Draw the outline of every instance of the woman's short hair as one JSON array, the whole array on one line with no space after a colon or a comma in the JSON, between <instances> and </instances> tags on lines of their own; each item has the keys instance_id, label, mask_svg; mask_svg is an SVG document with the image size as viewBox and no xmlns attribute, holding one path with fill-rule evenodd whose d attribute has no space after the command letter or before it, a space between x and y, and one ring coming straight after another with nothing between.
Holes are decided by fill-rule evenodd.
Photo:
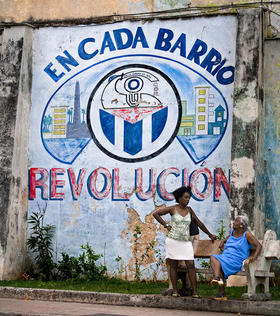
<instances>
[{"instance_id":1,"label":"woman's short hair","mask_svg":"<svg viewBox=\"0 0 280 316\"><path fill-rule=\"evenodd\" d=\"M172 193L174 196L177 203L179 203L179 199L183 196L183 194L187 192L191 194L191 187L189 186L185 186L181 187L172 192Z\"/></svg>"},{"instance_id":2,"label":"woman's short hair","mask_svg":"<svg viewBox=\"0 0 280 316\"><path fill-rule=\"evenodd\" d=\"M243 225L245 230L247 230L248 224L248 218L244 215L240 215L236 217L239 217L241 222Z\"/></svg>"}]
</instances>

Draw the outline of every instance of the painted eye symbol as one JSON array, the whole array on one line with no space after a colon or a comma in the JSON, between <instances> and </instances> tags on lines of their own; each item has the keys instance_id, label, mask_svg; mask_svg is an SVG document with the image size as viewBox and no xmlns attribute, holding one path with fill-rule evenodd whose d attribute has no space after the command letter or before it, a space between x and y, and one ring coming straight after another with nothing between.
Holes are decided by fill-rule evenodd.
<instances>
[{"instance_id":1,"label":"painted eye symbol","mask_svg":"<svg viewBox=\"0 0 280 316\"><path fill-rule=\"evenodd\" d=\"M124 86L125 90L129 92L130 93L136 93L140 91L143 87L143 80L141 78L135 77L134 78L130 78L125 81Z\"/></svg>"}]
</instances>

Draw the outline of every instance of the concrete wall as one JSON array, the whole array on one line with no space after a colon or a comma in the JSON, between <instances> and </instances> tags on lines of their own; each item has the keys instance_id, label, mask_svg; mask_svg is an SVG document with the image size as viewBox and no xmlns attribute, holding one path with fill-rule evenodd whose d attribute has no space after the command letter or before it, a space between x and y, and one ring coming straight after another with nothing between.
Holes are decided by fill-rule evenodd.
<instances>
[{"instance_id":1,"label":"concrete wall","mask_svg":"<svg viewBox=\"0 0 280 316\"><path fill-rule=\"evenodd\" d=\"M16 27L4 31L3 44L0 68L1 76L1 100L0 104L1 110L1 156L0 214L1 218L0 227L1 235L0 262L0 269L1 277L10 278L16 277L23 267L26 256L25 245L27 223L26 222L27 214L28 188L27 175L25 171L28 164L28 141L29 115L31 84L31 65L32 57L31 53L32 43L32 34L30 28L22 27Z\"/></svg>"},{"instance_id":2,"label":"concrete wall","mask_svg":"<svg viewBox=\"0 0 280 316\"><path fill-rule=\"evenodd\" d=\"M254 208L255 198L255 185L258 129L259 121L259 107L261 103L260 99L262 86L261 78L262 66L262 14L259 9L247 11L239 11L239 25L237 39L237 49L238 51L236 65L235 90L235 101L233 113L233 129L232 152L231 202L231 217L232 221L238 214L245 212L248 216L251 229L254 229L255 220L263 218L263 214L257 214Z\"/></svg>"},{"instance_id":3,"label":"concrete wall","mask_svg":"<svg viewBox=\"0 0 280 316\"><path fill-rule=\"evenodd\" d=\"M56 244L60 244L66 233L67 237L57 250L69 251L77 255L80 243L95 239L90 230L97 232L103 243L95 241L91 243L101 254L109 244L129 251L123 251L124 265L128 265L131 278L133 274L133 241L131 237L137 224L142 226L142 234L141 249L144 250L148 243L156 237L155 233L158 228L158 236L163 236L163 231L155 225L151 216L153 208L166 203L173 203L163 199L146 202L140 207L138 200L133 198L130 202L108 200L104 205L96 199L89 201L84 197L78 201L69 197L63 201L50 201L39 194L38 188L36 199L30 199L28 204L28 169L33 168L50 170L59 167L52 176L57 181L62 181L57 174L64 173L65 162L54 163L56 158L43 148L40 134L42 114L47 109L46 102L57 89L56 82L39 81L47 74L42 71L49 61L54 61L60 51L56 49L55 44L74 42L69 32L69 38L65 37L63 29L40 29L35 31L31 25L47 25L52 23L62 25L97 21L100 25L100 30L111 29L102 25L107 22L151 18L154 11L175 10L171 12L162 12L162 17L194 16L198 14L233 13L237 18L237 27L234 89L229 93L222 90L226 97L227 103L233 97L234 103L229 112L229 119L227 144L221 142L217 150L201 163L201 168L210 166L210 170L221 166L224 171L231 169L231 196L229 205L225 186L230 177L226 174L220 193L222 197L221 203L210 202L209 196L201 202L193 201L196 210L211 230L217 229L219 220L223 218L228 226L237 214L246 213L250 220L250 227L257 236L261 237L266 226L273 228L279 233L279 223L269 220L278 215L277 196L263 184L276 180L278 173L274 152L278 153L278 146L271 135L278 135L277 120L277 81L271 80L275 85L265 86L266 98L265 107L263 103L262 71L263 67L263 36L276 39L279 35L279 20L277 15L270 10L265 13L259 8L241 8L243 1L235 1L240 7L221 7L217 9L214 1L193 1L189 10L187 1L127 1L125 6L119 2L110 1L112 6L100 7L96 4L85 1L79 11L75 11L75 4L70 1L61 5L51 1L40 3L29 1L9 1L9 6L0 3L1 21L4 28L1 67L1 109L4 114L1 118L1 157L0 215L1 219L0 278L17 278L23 270L25 255L26 223L27 213L36 210L38 201L42 207L47 206L48 214L47 221L57 226ZM86 165L92 171L106 163L107 170L120 167L105 155L98 154L96 164L89 163L89 157L96 157L96 150L87 149L79 162L72 161L76 179L79 169ZM198 169L198 164L189 157L166 164L170 159L167 154L166 159L161 159L154 165L158 171L171 166L181 169L186 166L190 171ZM44 46L43 35L52 43L48 34L56 34L50 52L40 51L40 36ZM130 179L126 176L118 189L122 195L129 192L134 195L133 184L129 185ZM273 53L277 48L271 44L265 51L268 65L278 62ZM108 239L106 230L95 231L97 227L107 227L121 238ZM63 178L64 183L60 182L51 183L57 197L61 197L59 186L64 185L68 178ZM101 210L109 204L114 205L115 213L107 216ZM278 75L277 67L272 68L264 76L271 79ZM114 256L121 255L110 251L107 257L109 265L113 266ZM30 23L30 26L5 28L16 23ZM168 184L168 192L180 184L175 181ZM225 160L221 159L219 152L232 152ZM221 42L217 38L210 47L220 46ZM31 76L33 76L33 95L31 103ZM73 188L76 180L68 176ZM269 8L276 12L279 6L275 5ZM213 211L221 207L224 211L219 211L214 215ZM64 80L72 78L67 71ZM129 174L131 167L126 167L125 175ZM209 221L209 205L213 215ZM43 95L41 105L38 90ZM74 196L69 186L68 196ZM180 158L185 153L180 148ZM31 69L32 55L35 59ZM202 29L203 36L203 23L198 23ZM28 157L28 136L30 153ZM119 229L114 232L117 222ZM271 119L276 124L269 125ZM102 182L98 187L100 192L102 186ZM87 219L91 225L85 225ZM75 83L70 90L75 90ZM37 44L32 44L33 38ZM147 166L154 167L149 162Z\"/></svg>"}]
</instances>

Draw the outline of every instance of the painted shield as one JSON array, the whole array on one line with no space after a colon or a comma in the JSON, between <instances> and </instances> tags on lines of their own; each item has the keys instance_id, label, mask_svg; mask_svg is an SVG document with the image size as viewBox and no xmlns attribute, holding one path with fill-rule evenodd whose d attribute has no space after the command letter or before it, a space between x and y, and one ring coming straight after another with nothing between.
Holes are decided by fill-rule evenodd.
<instances>
[{"instance_id":1,"label":"painted shield","mask_svg":"<svg viewBox=\"0 0 280 316\"><path fill-rule=\"evenodd\" d=\"M92 137L97 146L105 153L109 156L120 161L133 162L148 160L158 155L169 146L176 136L180 125L182 111L180 99L177 89L167 75L155 68L147 65L132 64L117 68L106 75L94 88L89 99L87 113L87 122Z\"/></svg>"}]
</instances>

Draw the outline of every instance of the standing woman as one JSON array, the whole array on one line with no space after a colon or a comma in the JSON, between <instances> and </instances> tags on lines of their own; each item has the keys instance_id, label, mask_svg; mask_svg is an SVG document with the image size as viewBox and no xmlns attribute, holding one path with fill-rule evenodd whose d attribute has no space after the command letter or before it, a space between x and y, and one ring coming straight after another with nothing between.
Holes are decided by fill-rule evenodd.
<instances>
[{"instance_id":1,"label":"standing woman","mask_svg":"<svg viewBox=\"0 0 280 316\"><path fill-rule=\"evenodd\" d=\"M194 212L188 205L191 197L191 188L189 187L180 187L173 192L175 199L178 204L160 209L153 213L154 218L168 230L166 237L166 258L170 259L170 276L173 289L173 293L172 296L179 296L177 286L177 272L178 260L184 260L188 271L189 277L192 287L192 297L198 298L196 276L194 261L194 254L192 244L190 240L190 235L189 228L191 220L191 216L196 220L200 229L208 235L211 240L215 240L216 236L211 234L205 226L199 219ZM162 215L171 214L171 225L168 225L162 217Z\"/></svg>"}]
</instances>

